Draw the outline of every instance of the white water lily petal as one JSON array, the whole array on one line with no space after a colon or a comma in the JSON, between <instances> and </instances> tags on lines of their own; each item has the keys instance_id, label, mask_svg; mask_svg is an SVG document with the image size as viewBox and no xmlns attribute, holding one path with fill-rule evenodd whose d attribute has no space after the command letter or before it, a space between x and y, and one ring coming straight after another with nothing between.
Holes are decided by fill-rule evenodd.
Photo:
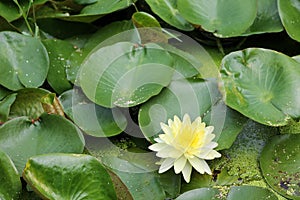
<instances>
[{"instance_id":1,"label":"white water lily petal","mask_svg":"<svg viewBox=\"0 0 300 200\"><path fill-rule=\"evenodd\" d=\"M166 147L166 144L164 143L156 143L154 144L153 144L150 146L148 148L153 151L160 151Z\"/></svg>"},{"instance_id":2,"label":"white water lily petal","mask_svg":"<svg viewBox=\"0 0 300 200\"><path fill-rule=\"evenodd\" d=\"M161 128L165 134L172 136L172 132L169 126L163 123L160 123Z\"/></svg>"},{"instance_id":3,"label":"white water lily petal","mask_svg":"<svg viewBox=\"0 0 300 200\"><path fill-rule=\"evenodd\" d=\"M183 170L182 171L183 176L185 181L188 183L190 182L190 179L192 171L192 167L190 163L188 162L187 162Z\"/></svg>"},{"instance_id":4,"label":"white water lily petal","mask_svg":"<svg viewBox=\"0 0 300 200\"><path fill-rule=\"evenodd\" d=\"M175 159L174 166L174 170L176 174L180 173L183 169L186 164L187 160L185 156L183 154L181 157L176 160Z\"/></svg>"},{"instance_id":5,"label":"white water lily petal","mask_svg":"<svg viewBox=\"0 0 300 200\"><path fill-rule=\"evenodd\" d=\"M205 127L205 130L207 134L211 134L213 132L214 128L213 126L209 126Z\"/></svg>"},{"instance_id":6,"label":"white water lily petal","mask_svg":"<svg viewBox=\"0 0 300 200\"><path fill-rule=\"evenodd\" d=\"M162 173L168 170L173 166L175 159L171 158L168 158L164 160L161 165L158 172L161 173Z\"/></svg>"},{"instance_id":7,"label":"white water lily petal","mask_svg":"<svg viewBox=\"0 0 300 200\"><path fill-rule=\"evenodd\" d=\"M199 173L204 174L205 172L203 164L200 160L199 158L195 157L191 158L188 159L188 160L191 164Z\"/></svg>"},{"instance_id":8,"label":"white water lily petal","mask_svg":"<svg viewBox=\"0 0 300 200\"><path fill-rule=\"evenodd\" d=\"M166 147L160 151L157 152L156 156L163 158L169 158L167 157L173 158L177 158L181 156L182 154L182 152L178 150L171 146L167 145L166 146Z\"/></svg>"}]
</instances>

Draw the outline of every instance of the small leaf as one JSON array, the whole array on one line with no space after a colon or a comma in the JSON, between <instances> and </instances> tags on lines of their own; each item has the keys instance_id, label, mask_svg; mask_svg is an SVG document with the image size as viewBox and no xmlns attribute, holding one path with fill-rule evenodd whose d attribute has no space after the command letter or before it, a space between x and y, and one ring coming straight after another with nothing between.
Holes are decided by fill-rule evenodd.
<instances>
[{"instance_id":1,"label":"small leaf","mask_svg":"<svg viewBox=\"0 0 300 200\"><path fill-rule=\"evenodd\" d=\"M42 106L45 112L49 114L56 114L60 115L64 117L64 112L62 107L60 103L57 98L55 93L51 93L42 97L41 100Z\"/></svg>"},{"instance_id":2,"label":"small leaf","mask_svg":"<svg viewBox=\"0 0 300 200\"><path fill-rule=\"evenodd\" d=\"M45 199L53 200L62 199L74 200L77 199L88 199L99 200L116 199L116 196L110 176L105 169L96 158L88 155L78 154L49 154L45 155L35 156L28 160L22 177Z\"/></svg>"},{"instance_id":3,"label":"small leaf","mask_svg":"<svg viewBox=\"0 0 300 200\"><path fill-rule=\"evenodd\" d=\"M263 150L260 159L260 164L263 175L269 186L277 192L286 197L290 199L300 199L300 192L299 179L300 171L299 173L300 159L300 153L299 155L300 147L300 134L292 135L294 134L287 134L273 137L266 145Z\"/></svg>"},{"instance_id":4,"label":"small leaf","mask_svg":"<svg viewBox=\"0 0 300 200\"><path fill-rule=\"evenodd\" d=\"M0 198L1 200L5 200L18 199L21 191L22 187L20 179L18 172L13 163L7 154L0 150Z\"/></svg>"},{"instance_id":5,"label":"small leaf","mask_svg":"<svg viewBox=\"0 0 300 200\"><path fill-rule=\"evenodd\" d=\"M36 121L32 121L26 117L21 117L13 119L7 122L0 127L0 148L10 156L19 172L21 175L28 158L35 155L55 152L72 153L80 153L83 151L84 141L82 134L78 128L68 120L58 115L52 115L44 114Z\"/></svg>"}]
</instances>

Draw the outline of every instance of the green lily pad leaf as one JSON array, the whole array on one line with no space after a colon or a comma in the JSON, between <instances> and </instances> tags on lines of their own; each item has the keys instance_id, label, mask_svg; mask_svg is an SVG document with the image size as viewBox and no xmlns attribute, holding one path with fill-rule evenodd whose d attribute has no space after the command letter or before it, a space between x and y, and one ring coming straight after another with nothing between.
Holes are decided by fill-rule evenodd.
<instances>
[{"instance_id":1,"label":"green lily pad leaf","mask_svg":"<svg viewBox=\"0 0 300 200\"><path fill-rule=\"evenodd\" d=\"M138 28L137 30L139 34L141 42L139 43L145 44L150 42L161 43L168 43L168 39L166 34L163 33L160 25L158 21L151 15L145 12L135 12L132 16L132 21L135 27Z\"/></svg>"},{"instance_id":2,"label":"green lily pad leaf","mask_svg":"<svg viewBox=\"0 0 300 200\"><path fill-rule=\"evenodd\" d=\"M250 48L240 51L234 52L224 57L221 69L221 77L224 90L224 95L226 104L246 116L260 123L272 126L279 126L286 125L291 118L300 118L300 104L298 103L300 100L300 64L293 59L283 54L271 50L255 48Z\"/></svg>"},{"instance_id":3,"label":"green lily pad leaf","mask_svg":"<svg viewBox=\"0 0 300 200\"><path fill-rule=\"evenodd\" d=\"M299 42L300 42L300 28L299 30L300 22L300 9L299 2L295 0L278 0L278 8L282 23L290 37Z\"/></svg>"},{"instance_id":4,"label":"green lily pad leaf","mask_svg":"<svg viewBox=\"0 0 300 200\"><path fill-rule=\"evenodd\" d=\"M103 27L91 36L86 43L83 48L80 48L73 52L68 59L69 63L66 70L67 75L67 79L73 83L79 84L77 78L79 70L83 62L93 49L98 46L98 48L114 44L121 41L131 41L132 39L137 37L136 32L128 31L134 28L132 21L127 21L123 20L125 21L120 21L114 22L108 25ZM129 33L127 34L121 34L122 36L117 35L123 32Z\"/></svg>"},{"instance_id":5,"label":"green lily pad leaf","mask_svg":"<svg viewBox=\"0 0 300 200\"><path fill-rule=\"evenodd\" d=\"M115 11L123 9L129 7L133 3L137 1L135 0L121 0L123 1L117 0L108 0L110 1L104 0L98 0L96 3L86 6L81 10L81 14L88 15L102 15L111 13Z\"/></svg>"},{"instance_id":6,"label":"green lily pad leaf","mask_svg":"<svg viewBox=\"0 0 300 200\"><path fill-rule=\"evenodd\" d=\"M16 99L17 94L15 93L10 95L9 95L6 97L1 101L0 102L0 124L2 124L2 123L7 121L8 119L9 114L12 103L13 104Z\"/></svg>"},{"instance_id":7,"label":"green lily pad leaf","mask_svg":"<svg viewBox=\"0 0 300 200\"><path fill-rule=\"evenodd\" d=\"M299 155L300 147L300 134L287 134L273 137L266 145L262 152L260 159L260 164L263 175L265 179L271 188L282 195L290 199L300 199L300 190L299 179L300 173L299 169L300 163L300 153Z\"/></svg>"},{"instance_id":8,"label":"green lily pad leaf","mask_svg":"<svg viewBox=\"0 0 300 200\"><path fill-rule=\"evenodd\" d=\"M0 150L0 198L1 200L5 200L18 199L21 191L22 187L20 179L18 172L9 156L5 153Z\"/></svg>"},{"instance_id":9,"label":"green lily pad leaf","mask_svg":"<svg viewBox=\"0 0 300 200\"><path fill-rule=\"evenodd\" d=\"M0 77L0 84L7 88L11 90L16 90L21 89L25 87L38 87L42 85L46 78L48 72L49 64L49 60L47 52L45 48L42 43L37 39L29 36L25 36L14 32L5 31L0 33L0 60L1 64Z\"/></svg>"},{"instance_id":10,"label":"green lily pad leaf","mask_svg":"<svg viewBox=\"0 0 300 200\"><path fill-rule=\"evenodd\" d=\"M21 116L27 116L31 119L37 119L41 114L45 112L42 105L41 101L42 97L50 93L49 91L39 88L26 88L18 91L17 90L17 95L16 99L11 107L9 118L13 118Z\"/></svg>"},{"instance_id":11,"label":"green lily pad leaf","mask_svg":"<svg viewBox=\"0 0 300 200\"><path fill-rule=\"evenodd\" d=\"M277 4L277 0L259 0L258 2L257 0L258 6L257 15L255 20L245 33L243 33L244 36L249 35L262 33L271 32L279 32L283 30L283 28L278 11Z\"/></svg>"},{"instance_id":12,"label":"green lily pad leaf","mask_svg":"<svg viewBox=\"0 0 300 200\"><path fill-rule=\"evenodd\" d=\"M1 16L7 20L9 22L13 21L21 17L21 15L20 11L18 7L13 1L9 0L2 0L0 3L0 9L1 11L0 16Z\"/></svg>"},{"instance_id":13,"label":"green lily pad leaf","mask_svg":"<svg viewBox=\"0 0 300 200\"><path fill-rule=\"evenodd\" d=\"M150 43L140 47L130 42L120 42L113 45L98 49L89 56L83 64L80 73L80 84L85 95L92 101L104 107L112 107L116 106L125 107L129 107L137 105L146 101L153 96L158 94L163 88L169 84L173 75L173 59L166 51L156 44Z\"/></svg>"},{"instance_id":14,"label":"green lily pad leaf","mask_svg":"<svg viewBox=\"0 0 300 200\"><path fill-rule=\"evenodd\" d=\"M117 135L123 131L124 131L127 125L127 121L125 117L119 109L115 108L111 109L99 106L95 104L85 97L83 93L77 89L67 91L60 96L59 99L63 106L64 110L68 117L72 119L76 125L80 127L84 132L90 135L98 137L107 137ZM89 116L88 118L85 116Z\"/></svg>"},{"instance_id":15,"label":"green lily pad leaf","mask_svg":"<svg viewBox=\"0 0 300 200\"><path fill-rule=\"evenodd\" d=\"M72 88L72 86L68 80L67 81L66 68L68 64L68 59L71 54L75 51L73 45L68 42L60 40L54 39L47 39L49 40L44 40L43 43L47 49L50 61L50 66L49 71L47 76L47 80L49 84L54 90L56 92L60 94L61 93Z\"/></svg>"},{"instance_id":16,"label":"green lily pad leaf","mask_svg":"<svg viewBox=\"0 0 300 200\"><path fill-rule=\"evenodd\" d=\"M151 15L145 12L135 12L132 16L132 20L134 24L137 28L146 27L156 27L160 28L161 27L158 21Z\"/></svg>"},{"instance_id":17,"label":"green lily pad leaf","mask_svg":"<svg viewBox=\"0 0 300 200\"><path fill-rule=\"evenodd\" d=\"M178 197L177 196L176 200L195 200L204 199L215 200L220 199L220 191L218 189L212 188L199 188L201 189L196 189L186 192L182 194Z\"/></svg>"},{"instance_id":18,"label":"green lily pad leaf","mask_svg":"<svg viewBox=\"0 0 300 200\"><path fill-rule=\"evenodd\" d=\"M20 174L21 174L29 157L41 154L58 152L69 153L82 153L84 146L84 140L82 134L78 128L68 120L58 115L54 115L42 114L37 121L32 121L26 117L21 117L13 119L7 122L0 127L0 149L1 149L8 154L15 164Z\"/></svg>"},{"instance_id":19,"label":"green lily pad leaf","mask_svg":"<svg viewBox=\"0 0 300 200\"><path fill-rule=\"evenodd\" d=\"M144 166L140 163L131 162L120 158L114 157L106 157L103 161L121 180L125 184L129 191L133 199L148 199L150 200L165 199L166 195L159 181L158 176L154 171ZM154 163L152 161L151 165Z\"/></svg>"},{"instance_id":20,"label":"green lily pad leaf","mask_svg":"<svg viewBox=\"0 0 300 200\"><path fill-rule=\"evenodd\" d=\"M300 55L296 55L298 56L294 56L293 59L294 59L298 62L300 63Z\"/></svg>"},{"instance_id":21,"label":"green lily pad leaf","mask_svg":"<svg viewBox=\"0 0 300 200\"><path fill-rule=\"evenodd\" d=\"M153 138L157 137L157 134L162 133L160 125L161 122L166 123L168 119L173 119L174 115L178 115L181 119L185 113L189 114L192 120L199 116L201 116L204 122L208 125L214 126L215 141L219 144L218 149L222 149L229 148L242 128L247 119L241 115L225 106L224 102L221 99L221 94L219 93L216 81L212 80L207 81L197 78L192 78L187 80L183 79L172 81L170 85L166 88L157 96L148 101L141 106L139 113L139 125L145 137L153 142Z\"/></svg>"},{"instance_id":22,"label":"green lily pad leaf","mask_svg":"<svg viewBox=\"0 0 300 200\"><path fill-rule=\"evenodd\" d=\"M89 155L77 154L48 154L46 155L42 155L31 157L26 164L25 169L23 173L23 177L29 185L35 189L44 199L54 200L59 199L67 199L71 200L80 199L107 200L105 199L116 199L116 196L112 182L110 177L106 170L97 159Z\"/></svg>"},{"instance_id":23,"label":"green lily pad leaf","mask_svg":"<svg viewBox=\"0 0 300 200\"><path fill-rule=\"evenodd\" d=\"M242 196L243 197L247 197L247 199L252 200L262 199L269 200L276 200L278 199L274 193L269 190L265 188L254 186L235 186L231 187L227 197L227 200L240 200Z\"/></svg>"},{"instance_id":24,"label":"green lily pad leaf","mask_svg":"<svg viewBox=\"0 0 300 200\"><path fill-rule=\"evenodd\" d=\"M147 4L150 6L152 11L169 24L181 30L188 31L190 31L194 29L194 28L189 22L184 19L180 13L177 8L177 1L175 0L164 0L160 1L150 0L146 0Z\"/></svg>"},{"instance_id":25,"label":"green lily pad leaf","mask_svg":"<svg viewBox=\"0 0 300 200\"><path fill-rule=\"evenodd\" d=\"M203 0L178 0L177 3L178 9L181 15L188 21L194 24L200 25L205 30L211 32L215 35L219 37L229 37L238 36L245 32L253 23L255 19L257 11L257 2L252 0L229 0L225 1L215 0L211 1Z\"/></svg>"}]
</instances>

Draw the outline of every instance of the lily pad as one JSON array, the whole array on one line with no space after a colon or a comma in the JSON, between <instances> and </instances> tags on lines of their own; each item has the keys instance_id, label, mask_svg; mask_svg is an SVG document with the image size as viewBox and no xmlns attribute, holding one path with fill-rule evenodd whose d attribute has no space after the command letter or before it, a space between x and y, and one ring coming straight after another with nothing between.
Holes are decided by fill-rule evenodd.
<instances>
[{"instance_id":1,"label":"lily pad","mask_svg":"<svg viewBox=\"0 0 300 200\"><path fill-rule=\"evenodd\" d=\"M253 23L248 29L245 33L243 33L244 36L249 35L263 33L275 32L279 32L283 30L283 28L278 11L277 4L277 0L259 0L258 2L257 0L258 6L257 15L254 22Z\"/></svg>"},{"instance_id":2,"label":"lily pad","mask_svg":"<svg viewBox=\"0 0 300 200\"><path fill-rule=\"evenodd\" d=\"M18 172L9 156L5 153L0 150L0 198L1 200L5 200L18 199L22 188L21 183L21 181Z\"/></svg>"},{"instance_id":3,"label":"lily pad","mask_svg":"<svg viewBox=\"0 0 300 200\"><path fill-rule=\"evenodd\" d=\"M300 199L300 187L299 182L300 172L299 168L300 164L300 153L299 155L300 147L300 134L287 134L273 137L266 145L262 152L260 160L260 164L263 175L269 186L277 192L286 197L290 199Z\"/></svg>"},{"instance_id":4,"label":"lily pad","mask_svg":"<svg viewBox=\"0 0 300 200\"><path fill-rule=\"evenodd\" d=\"M66 73L66 69L68 64L68 59L69 57L75 50L72 44L68 42L60 40L54 39L48 39L43 41L43 43L47 49L50 61L50 66L49 71L47 76L47 80L50 86L59 94L67 90L72 88L72 86L68 80L67 77Z\"/></svg>"},{"instance_id":5,"label":"lily pad","mask_svg":"<svg viewBox=\"0 0 300 200\"><path fill-rule=\"evenodd\" d=\"M47 52L41 41L35 38L28 36L22 35L18 33L6 31L0 32L0 60L1 64L0 77L0 84L7 88L11 90L16 90L21 89L25 87L33 87L35 88L41 86L46 79L49 67L49 60Z\"/></svg>"},{"instance_id":6,"label":"lily pad","mask_svg":"<svg viewBox=\"0 0 300 200\"><path fill-rule=\"evenodd\" d=\"M49 154L36 156L29 159L24 170L23 177L26 181L31 186L45 199L53 200L60 199L67 199L71 200L80 199L88 199L99 200L116 199L116 196L110 176L105 169L96 158L88 155L78 154Z\"/></svg>"},{"instance_id":7,"label":"lily pad","mask_svg":"<svg viewBox=\"0 0 300 200\"><path fill-rule=\"evenodd\" d=\"M176 115L182 118L185 113L189 114L193 120L200 115L205 123L214 126L214 133L216 136L215 140L219 144L218 149L222 149L229 148L242 128L247 119L239 114L226 107L224 103L221 99L221 95L218 90L217 84L215 80L206 81L199 78L192 78L190 79L183 79L172 81L170 85L166 88L157 96L148 101L141 106L139 113L139 124L144 135L150 141L154 142L153 140L158 134L162 133L160 125L161 122L165 123Z\"/></svg>"},{"instance_id":8,"label":"lily pad","mask_svg":"<svg viewBox=\"0 0 300 200\"><path fill-rule=\"evenodd\" d=\"M7 122L0 127L0 148L10 156L19 172L21 174L29 157L41 154L58 152L69 153L82 153L84 146L84 140L82 134L78 128L68 120L58 115L54 115L42 114L37 121L32 121L26 117L21 117L13 119Z\"/></svg>"},{"instance_id":9,"label":"lily pad","mask_svg":"<svg viewBox=\"0 0 300 200\"><path fill-rule=\"evenodd\" d=\"M178 0L177 3L178 9L181 15L188 21L194 24L200 25L205 30L211 32L215 35L219 37L229 37L238 36L245 32L253 23L255 19L257 11L257 2L252 0L210 0L211 1L203 0Z\"/></svg>"},{"instance_id":10,"label":"lily pad","mask_svg":"<svg viewBox=\"0 0 300 200\"><path fill-rule=\"evenodd\" d=\"M44 89L38 88L25 88L18 91L17 90L17 95L16 99L11 107L9 117L12 118L23 116L27 116L32 119L37 119L41 114L45 112L42 105L41 100L45 95L50 94L50 92Z\"/></svg>"},{"instance_id":11,"label":"lily pad","mask_svg":"<svg viewBox=\"0 0 300 200\"><path fill-rule=\"evenodd\" d=\"M102 15L111 13L118 10L126 8L133 4L137 0L121 0L123 1L117 0L112 0L108 1L106 0L98 0L96 3L86 6L81 10L81 14L88 15Z\"/></svg>"},{"instance_id":12,"label":"lily pad","mask_svg":"<svg viewBox=\"0 0 300 200\"><path fill-rule=\"evenodd\" d=\"M115 106L126 107L131 107L143 103L153 96L158 94L163 88L169 84L173 75L173 59L166 51L156 44L150 43L140 47L130 42L120 42L113 45L101 48L96 51L89 56L84 63L80 71L80 84L85 95L92 101L102 106L111 108Z\"/></svg>"},{"instance_id":13,"label":"lily pad","mask_svg":"<svg viewBox=\"0 0 300 200\"><path fill-rule=\"evenodd\" d=\"M175 0L163 0L159 1L151 0L146 0L147 4L150 6L152 11L169 24L181 30L188 31L190 31L194 29L194 28L189 22L184 19L180 13L177 8L177 1Z\"/></svg>"},{"instance_id":14,"label":"lily pad","mask_svg":"<svg viewBox=\"0 0 300 200\"><path fill-rule=\"evenodd\" d=\"M117 135L126 129L127 123L125 116L122 114L118 108L109 109L95 104L88 99L81 91L77 89L73 89L65 92L59 98L59 99L63 106L65 112L69 118L73 120L75 124L79 126L84 132L90 135L98 137L107 137Z\"/></svg>"},{"instance_id":15,"label":"lily pad","mask_svg":"<svg viewBox=\"0 0 300 200\"><path fill-rule=\"evenodd\" d=\"M13 1L9 0L2 0L0 3L0 9L1 11L0 16L1 16L7 20L9 22L13 21L21 17L21 15L20 11L18 7Z\"/></svg>"},{"instance_id":16,"label":"lily pad","mask_svg":"<svg viewBox=\"0 0 300 200\"><path fill-rule=\"evenodd\" d=\"M278 8L282 23L290 37L299 42L300 42L300 28L299 30L300 22L300 6L299 1L293 0L278 0Z\"/></svg>"},{"instance_id":17,"label":"lily pad","mask_svg":"<svg viewBox=\"0 0 300 200\"><path fill-rule=\"evenodd\" d=\"M278 199L274 193L269 190L265 188L254 186L248 186L244 185L246 186L235 186L231 187L227 197L227 200L240 200L242 196L243 197L247 197L247 199L252 200L258 200L256 199L265 200L276 200Z\"/></svg>"},{"instance_id":18,"label":"lily pad","mask_svg":"<svg viewBox=\"0 0 300 200\"><path fill-rule=\"evenodd\" d=\"M192 200L207 199L212 200L221 199L217 197L221 196L220 195L220 191L218 189L214 188L198 188L200 189L195 189L184 193L180 195L180 196L175 199L178 200Z\"/></svg>"},{"instance_id":19,"label":"lily pad","mask_svg":"<svg viewBox=\"0 0 300 200\"><path fill-rule=\"evenodd\" d=\"M281 126L286 125L291 118L300 118L300 104L298 103L300 100L300 63L285 55L271 50L255 48L250 48L244 50L231 53L223 58L221 70L221 77L224 91L224 96L226 104L246 116L260 123L272 126Z\"/></svg>"}]
</instances>

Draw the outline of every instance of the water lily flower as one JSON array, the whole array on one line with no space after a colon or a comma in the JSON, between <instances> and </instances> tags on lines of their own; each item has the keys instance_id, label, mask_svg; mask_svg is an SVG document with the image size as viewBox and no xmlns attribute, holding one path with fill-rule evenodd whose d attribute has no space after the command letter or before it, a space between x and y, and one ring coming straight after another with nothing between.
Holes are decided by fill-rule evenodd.
<instances>
[{"instance_id":1,"label":"water lily flower","mask_svg":"<svg viewBox=\"0 0 300 200\"><path fill-rule=\"evenodd\" d=\"M176 115L173 122L170 118L168 121L168 125L163 123L160 124L164 134L160 134L158 138L155 139L156 143L149 146L149 149L157 152L155 156L162 158L158 164L160 164L159 173L162 173L168 170L174 166L174 170L176 174L182 172L184 178L187 183L190 182L191 173L193 168L202 174L206 173L211 175L212 173L210 168L205 160L211 160L222 156L216 150L212 150L219 145L211 140L216 136L212 133L214 128L213 126L208 126L206 127L205 123L201 121L201 117L197 117L194 122L191 122L189 115L185 114L182 122Z\"/></svg>"}]
</instances>

